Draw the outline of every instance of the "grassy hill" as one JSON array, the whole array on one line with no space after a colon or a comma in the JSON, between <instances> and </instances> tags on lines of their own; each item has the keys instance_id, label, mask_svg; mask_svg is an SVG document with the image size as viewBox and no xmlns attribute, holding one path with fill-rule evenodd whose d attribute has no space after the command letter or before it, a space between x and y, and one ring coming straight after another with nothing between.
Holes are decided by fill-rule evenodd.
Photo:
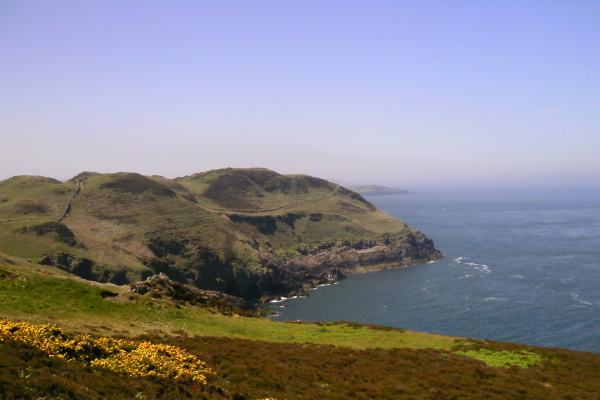
<instances>
[{"instance_id":1,"label":"grassy hill","mask_svg":"<svg viewBox=\"0 0 600 400\"><path fill-rule=\"evenodd\" d=\"M377 209L358 194L322 179L301 175L286 176L266 169L228 169L210 171L172 180L157 176L148 177L133 173L102 174L85 172L64 183L50 178L26 176L16 177L0 182L0 252L59 268L87 279L118 284L137 282L159 273L165 273L172 279L204 289L215 290L255 301L285 295L303 293L307 288L342 277L345 273L366 269L426 262L443 256L422 233Z\"/></svg>"},{"instance_id":2,"label":"grassy hill","mask_svg":"<svg viewBox=\"0 0 600 400\"><path fill-rule=\"evenodd\" d=\"M573 351L442 336L346 322L310 323L280 323L249 315L216 302L192 305L165 295L135 293L125 286L87 281L59 269L0 254L0 319L0 343L0 393L7 399L185 399L307 399L389 399L596 399L598 394L597 372L600 366L600 355ZM176 378L167 367L182 357L204 363L206 383L192 379L181 366L174 370L183 374ZM135 369L131 360L138 360Z\"/></svg>"}]
</instances>

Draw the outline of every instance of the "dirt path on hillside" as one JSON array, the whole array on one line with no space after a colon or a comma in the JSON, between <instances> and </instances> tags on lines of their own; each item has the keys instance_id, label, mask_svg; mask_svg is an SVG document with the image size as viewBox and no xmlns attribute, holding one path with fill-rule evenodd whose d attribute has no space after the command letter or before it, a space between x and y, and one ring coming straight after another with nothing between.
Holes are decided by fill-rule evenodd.
<instances>
[{"instance_id":1,"label":"dirt path on hillside","mask_svg":"<svg viewBox=\"0 0 600 400\"><path fill-rule=\"evenodd\" d=\"M278 207L269 209L251 210L222 209L214 208L208 208L209 210L221 212L232 212L252 214L255 213L272 212L280 210L289 207L308 202L311 202L336 195L339 189L339 185L337 185L335 189L331 192L306 199L285 204Z\"/></svg>"},{"instance_id":2,"label":"dirt path on hillside","mask_svg":"<svg viewBox=\"0 0 600 400\"><path fill-rule=\"evenodd\" d=\"M77 187L69 199L62 215L59 217L58 222L62 222L63 219L67 217L70 212L72 208L72 202L82 190L82 184L86 179L87 181L87 177L83 177L85 178L80 178L77 182Z\"/></svg>"}]
</instances>

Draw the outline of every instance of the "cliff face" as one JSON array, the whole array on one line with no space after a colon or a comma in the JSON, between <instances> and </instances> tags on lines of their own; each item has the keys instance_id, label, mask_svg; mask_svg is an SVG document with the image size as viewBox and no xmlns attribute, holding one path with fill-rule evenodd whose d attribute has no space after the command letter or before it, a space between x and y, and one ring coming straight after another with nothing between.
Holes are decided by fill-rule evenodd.
<instances>
[{"instance_id":1,"label":"cliff face","mask_svg":"<svg viewBox=\"0 0 600 400\"><path fill-rule=\"evenodd\" d=\"M356 193L321 179L302 175L286 176L264 169L226 169L211 171L173 180L130 173L109 174L83 173L65 183L41 177L16 177L0 183L0 251L63 269L87 279L124 284L143 280L152 275L162 273L173 279L204 289L213 290L254 300L302 292L313 285L334 281L353 271L420 263L441 258L441 254L423 234L379 210Z\"/></svg>"}]
</instances>

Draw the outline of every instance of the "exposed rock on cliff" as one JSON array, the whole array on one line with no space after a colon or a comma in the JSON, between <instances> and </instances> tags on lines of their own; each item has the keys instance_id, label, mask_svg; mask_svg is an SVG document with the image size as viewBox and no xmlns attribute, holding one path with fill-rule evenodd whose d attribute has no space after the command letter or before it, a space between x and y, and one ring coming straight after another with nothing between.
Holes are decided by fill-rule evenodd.
<instances>
[{"instance_id":1,"label":"exposed rock on cliff","mask_svg":"<svg viewBox=\"0 0 600 400\"><path fill-rule=\"evenodd\" d=\"M245 310L253 307L244 299L219 292L202 290L170 279L167 275L161 273L152 276L143 281L130 284L129 288L130 292L149 296L153 298L164 298L169 299L174 303L178 305L184 305L201 306L206 309L215 313L226 315L233 315L253 317L258 316Z\"/></svg>"}]
</instances>

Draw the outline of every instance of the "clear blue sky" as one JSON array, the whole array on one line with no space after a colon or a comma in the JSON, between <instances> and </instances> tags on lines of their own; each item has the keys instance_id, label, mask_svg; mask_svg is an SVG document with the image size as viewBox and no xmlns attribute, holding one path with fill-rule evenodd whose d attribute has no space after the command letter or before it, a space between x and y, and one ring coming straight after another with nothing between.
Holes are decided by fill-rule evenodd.
<instances>
[{"instance_id":1,"label":"clear blue sky","mask_svg":"<svg viewBox=\"0 0 600 400\"><path fill-rule=\"evenodd\" d=\"M531 1L278 1L4 1L0 1L0 179L26 174L68 178L84 170L102 172L130 171L176 177L215 168L264 166L282 173L302 173L350 182L386 184L408 188L426 185L531 185L562 184L600 185L600 0Z\"/></svg>"}]
</instances>

